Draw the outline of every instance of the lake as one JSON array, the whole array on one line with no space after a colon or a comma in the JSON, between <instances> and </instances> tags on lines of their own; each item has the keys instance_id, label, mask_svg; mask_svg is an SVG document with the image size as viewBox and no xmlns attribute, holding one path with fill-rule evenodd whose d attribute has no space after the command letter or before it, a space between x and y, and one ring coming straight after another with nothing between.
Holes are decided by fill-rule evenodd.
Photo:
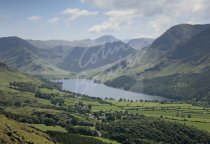
<instances>
[{"instance_id":1,"label":"lake","mask_svg":"<svg viewBox=\"0 0 210 144\"><path fill-rule=\"evenodd\" d=\"M121 98L123 99L136 100L156 100L163 101L161 100L166 100L168 99L158 96L153 96L145 94L137 93L124 90L116 88L110 87L100 83L96 83L92 80L80 79L68 79L64 80L56 80L56 82L61 82L63 83L62 88L63 90L67 90L75 93L89 95L87 96L98 97L105 99L106 97L109 98L113 98L117 100Z\"/></svg>"}]
</instances>

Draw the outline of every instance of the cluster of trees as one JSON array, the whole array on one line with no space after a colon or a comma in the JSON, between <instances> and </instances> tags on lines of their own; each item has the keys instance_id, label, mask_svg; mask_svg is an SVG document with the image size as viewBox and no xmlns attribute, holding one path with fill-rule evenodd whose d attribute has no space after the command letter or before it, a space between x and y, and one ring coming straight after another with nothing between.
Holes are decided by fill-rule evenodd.
<instances>
[{"instance_id":1,"label":"cluster of trees","mask_svg":"<svg viewBox=\"0 0 210 144\"><path fill-rule=\"evenodd\" d=\"M88 100L96 101L102 104L111 104L111 103L103 100L102 98L98 97L92 97L84 95L80 95L82 100L86 100L90 101ZM106 100L108 99L107 97Z\"/></svg>"},{"instance_id":2,"label":"cluster of trees","mask_svg":"<svg viewBox=\"0 0 210 144\"><path fill-rule=\"evenodd\" d=\"M176 114L176 117L180 117L185 118L185 117L190 118L192 118L192 115L191 114L187 114L183 113L180 111L179 110Z\"/></svg>"},{"instance_id":3,"label":"cluster of trees","mask_svg":"<svg viewBox=\"0 0 210 144\"><path fill-rule=\"evenodd\" d=\"M63 127L67 127L69 125L70 121L69 116L65 114L60 115L52 114L45 112L34 112L30 115L24 115L16 114L9 112L7 112L2 109L0 109L0 113L4 114L6 116L19 122L25 123L36 124L46 124L44 125L50 126L59 125Z\"/></svg>"},{"instance_id":4,"label":"cluster of trees","mask_svg":"<svg viewBox=\"0 0 210 144\"><path fill-rule=\"evenodd\" d=\"M102 132L102 136L103 136L107 138L112 139L124 144L133 143L172 143L176 142L177 144L190 143L210 143L210 135L206 133L180 124L164 121L160 119L149 118L141 116L142 117L136 118L124 118L126 119L111 122L101 123L96 125L96 129Z\"/></svg>"},{"instance_id":5,"label":"cluster of trees","mask_svg":"<svg viewBox=\"0 0 210 144\"><path fill-rule=\"evenodd\" d=\"M41 85L42 86L37 87L36 85L29 82L10 82L9 84L10 88L16 89L22 91L30 92L35 93L37 90L37 88L46 88L51 90L55 89L60 90L62 89L62 83L57 82L53 82L45 80Z\"/></svg>"},{"instance_id":6,"label":"cluster of trees","mask_svg":"<svg viewBox=\"0 0 210 144\"><path fill-rule=\"evenodd\" d=\"M57 95L53 93L43 93L39 91L38 91L35 93L35 97L49 100L54 97Z\"/></svg>"},{"instance_id":7,"label":"cluster of trees","mask_svg":"<svg viewBox=\"0 0 210 144\"><path fill-rule=\"evenodd\" d=\"M210 67L206 67L202 72L198 73L179 73L167 76L160 77L149 79L145 79L140 81L136 81L134 78L127 76L123 76L115 79L106 83L107 85L133 91L137 92L141 92L153 95L157 95L165 97L176 100L188 100L195 101L208 102L209 106L210 104L210 79L209 75L210 71Z\"/></svg>"},{"instance_id":8,"label":"cluster of trees","mask_svg":"<svg viewBox=\"0 0 210 144\"><path fill-rule=\"evenodd\" d=\"M18 90L23 91L34 93L36 90L36 86L34 84L27 82L10 82L9 84L10 88Z\"/></svg>"},{"instance_id":9,"label":"cluster of trees","mask_svg":"<svg viewBox=\"0 0 210 144\"><path fill-rule=\"evenodd\" d=\"M98 136L98 132L95 130L93 130L87 127L81 127L79 126L75 127L69 126L71 127L67 127L69 128L67 129L69 133L78 134L83 135L94 136Z\"/></svg>"},{"instance_id":10,"label":"cluster of trees","mask_svg":"<svg viewBox=\"0 0 210 144\"><path fill-rule=\"evenodd\" d=\"M10 100L3 100L1 101L0 102L0 106L4 107L9 106L13 106L18 107L22 106L22 105L21 101L17 100L14 101Z\"/></svg>"},{"instance_id":11,"label":"cluster of trees","mask_svg":"<svg viewBox=\"0 0 210 144\"><path fill-rule=\"evenodd\" d=\"M62 89L62 83L60 82L52 82L48 80L44 80L44 84L43 82L40 88L46 88L51 90L55 89L60 90Z\"/></svg>"},{"instance_id":12,"label":"cluster of trees","mask_svg":"<svg viewBox=\"0 0 210 144\"><path fill-rule=\"evenodd\" d=\"M38 90L35 94L35 97L45 99L50 100L52 104L62 106L64 103L64 98L56 98L56 94L52 93L43 93L39 91Z\"/></svg>"},{"instance_id":13,"label":"cluster of trees","mask_svg":"<svg viewBox=\"0 0 210 144\"><path fill-rule=\"evenodd\" d=\"M63 144L106 144L106 143L93 137L90 137L78 135L67 132L68 133L58 132L48 131L47 133L56 141Z\"/></svg>"},{"instance_id":14,"label":"cluster of trees","mask_svg":"<svg viewBox=\"0 0 210 144\"><path fill-rule=\"evenodd\" d=\"M120 102L124 102L122 101L127 102L125 101L130 102L132 102L130 103L135 102L160 102L157 100L136 100L124 99L120 98L119 101ZM161 101L163 103L167 101Z\"/></svg>"},{"instance_id":15,"label":"cluster of trees","mask_svg":"<svg viewBox=\"0 0 210 144\"><path fill-rule=\"evenodd\" d=\"M186 100L203 101L207 101L210 105L210 79L209 75L210 71L210 68L206 68L200 73L177 74L151 79L144 80L144 92L149 93L147 94L159 95L174 99L181 100Z\"/></svg>"},{"instance_id":16,"label":"cluster of trees","mask_svg":"<svg viewBox=\"0 0 210 144\"><path fill-rule=\"evenodd\" d=\"M105 84L113 87L124 88L125 90L129 90L132 85L133 87L133 84L137 82L136 81L134 78L127 76L122 76L120 77L115 79L111 81L107 81Z\"/></svg>"},{"instance_id":17,"label":"cluster of trees","mask_svg":"<svg viewBox=\"0 0 210 144\"><path fill-rule=\"evenodd\" d=\"M3 110L1 110L0 113L4 114L6 116L19 122L26 123L33 123L38 124L45 123L42 121L44 120L37 117L33 117L24 115L25 116L21 115L15 114L14 113L6 112Z\"/></svg>"},{"instance_id":18,"label":"cluster of trees","mask_svg":"<svg viewBox=\"0 0 210 144\"><path fill-rule=\"evenodd\" d=\"M66 101L62 98L51 98L51 103L55 105L63 106L64 105L64 101Z\"/></svg>"},{"instance_id":19,"label":"cluster of trees","mask_svg":"<svg viewBox=\"0 0 210 144\"><path fill-rule=\"evenodd\" d=\"M76 118L72 117L69 124L75 126L94 126L94 123L87 121L82 121Z\"/></svg>"},{"instance_id":20,"label":"cluster of trees","mask_svg":"<svg viewBox=\"0 0 210 144\"><path fill-rule=\"evenodd\" d=\"M71 112L73 112L85 115L85 114L90 113L91 108L92 110L92 105L86 105L84 104L80 101L79 103L75 103L74 105L68 107L68 111Z\"/></svg>"},{"instance_id":21,"label":"cluster of trees","mask_svg":"<svg viewBox=\"0 0 210 144\"><path fill-rule=\"evenodd\" d=\"M67 113L62 113L54 114L47 112L42 112L36 111L34 112L30 115L24 115L16 114L9 112L4 111L4 109L0 107L0 113L1 113L10 118L23 123L40 124L44 124L48 126L50 126L59 125L63 127L67 127L71 125L72 126L89 126L93 127L94 125L94 123L89 121L90 120L82 120L78 118L74 117L74 116Z\"/></svg>"},{"instance_id":22,"label":"cluster of trees","mask_svg":"<svg viewBox=\"0 0 210 144\"><path fill-rule=\"evenodd\" d=\"M128 111L123 111L125 112L121 111L112 111L108 112L100 111L96 111L98 112L93 112L93 115L99 120L103 120L101 121L106 122L118 120L123 119L121 118L128 116L128 114L129 116Z\"/></svg>"}]
</instances>

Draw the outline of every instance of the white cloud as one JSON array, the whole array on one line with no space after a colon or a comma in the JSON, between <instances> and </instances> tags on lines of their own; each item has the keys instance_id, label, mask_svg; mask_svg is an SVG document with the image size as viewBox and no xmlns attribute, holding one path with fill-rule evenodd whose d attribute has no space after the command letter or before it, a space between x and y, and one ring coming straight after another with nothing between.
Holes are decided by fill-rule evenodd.
<instances>
[{"instance_id":1,"label":"white cloud","mask_svg":"<svg viewBox=\"0 0 210 144\"><path fill-rule=\"evenodd\" d=\"M135 0L87 0L81 0L81 2L84 2L92 4L97 7L99 7L104 8L109 10L112 9L118 9L116 10L123 9L138 9L138 12L145 16L165 15L170 15L181 16L200 13L201 14L209 14L210 12L210 5L209 0L161 0Z\"/></svg>"},{"instance_id":2,"label":"white cloud","mask_svg":"<svg viewBox=\"0 0 210 144\"><path fill-rule=\"evenodd\" d=\"M89 32L101 33L102 32L110 30L108 31L112 30L116 30L119 29L119 24L118 23L110 22L104 22L101 24L95 25L88 29Z\"/></svg>"},{"instance_id":3,"label":"white cloud","mask_svg":"<svg viewBox=\"0 0 210 144\"><path fill-rule=\"evenodd\" d=\"M90 30L87 31L92 32L98 33L114 30L118 30L122 27L126 25L132 24L132 20L138 16L137 13L137 11L133 9L129 9L131 10L113 10L109 11L104 15L108 16L108 20L100 24L95 25L88 29Z\"/></svg>"},{"instance_id":4,"label":"white cloud","mask_svg":"<svg viewBox=\"0 0 210 144\"><path fill-rule=\"evenodd\" d=\"M127 26L128 27L131 23L130 28L137 27L139 23L136 21L142 21L146 26L138 29L146 29L144 28L151 29L142 35L150 35L152 31L154 36L159 35L163 32L168 28L174 25L182 23L194 23L192 24L198 23L202 24L203 23L210 23L210 15L209 17L210 9L210 5L209 0L154 0L114 0L81 0L81 2L93 4L96 7L102 8L106 10L113 11L108 14L107 12L108 20L100 24L95 25L89 29L89 31L99 33L108 30L123 30L122 27ZM136 10L134 15L130 14L123 16L125 12L131 9ZM133 19L137 17L138 15L138 19Z\"/></svg>"},{"instance_id":5,"label":"white cloud","mask_svg":"<svg viewBox=\"0 0 210 144\"><path fill-rule=\"evenodd\" d=\"M97 7L108 9L110 10L115 9L117 10L122 9L126 10L129 9L138 9L139 11L140 12L145 15L150 15L155 14L158 10L158 13L162 11L162 9L166 6L162 5L168 0L155 0L157 1L151 0L81 0L81 2L84 2L92 4Z\"/></svg>"},{"instance_id":6,"label":"white cloud","mask_svg":"<svg viewBox=\"0 0 210 144\"><path fill-rule=\"evenodd\" d=\"M59 17L54 17L50 19L49 22L50 23L57 24L60 19Z\"/></svg>"},{"instance_id":7,"label":"white cloud","mask_svg":"<svg viewBox=\"0 0 210 144\"><path fill-rule=\"evenodd\" d=\"M126 21L130 21L137 16L137 10L133 9L129 9L131 10L112 10L107 12L106 15L109 16L109 20L112 21L117 21L115 20L124 22Z\"/></svg>"},{"instance_id":8,"label":"white cloud","mask_svg":"<svg viewBox=\"0 0 210 144\"><path fill-rule=\"evenodd\" d=\"M40 16L31 16L27 18L28 20L32 21L36 21L37 22L41 20L42 19L44 18Z\"/></svg>"},{"instance_id":9,"label":"white cloud","mask_svg":"<svg viewBox=\"0 0 210 144\"><path fill-rule=\"evenodd\" d=\"M66 9L61 13L67 15L68 17L67 22L70 22L78 18L86 16L96 15L99 13L96 11L91 11L83 9L74 8L72 9L73 8L70 8Z\"/></svg>"},{"instance_id":10,"label":"white cloud","mask_svg":"<svg viewBox=\"0 0 210 144\"><path fill-rule=\"evenodd\" d=\"M113 2L114 4L113 0L80 0L81 2L85 3L85 2L94 4L95 6L100 7L107 7L105 8L110 7L113 5Z\"/></svg>"},{"instance_id":11,"label":"white cloud","mask_svg":"<svg viewBox=\"0 0 210 144\"><path fill-rule=\"evenodd\" d=\"M154 32L161 32L166 29L164 28L166 27L172 23L173 23L173 19L171 17L163 16L159 16L155 18L148 23L148 28L152 28L156 31Z\"/></svg>"}]
</instances>

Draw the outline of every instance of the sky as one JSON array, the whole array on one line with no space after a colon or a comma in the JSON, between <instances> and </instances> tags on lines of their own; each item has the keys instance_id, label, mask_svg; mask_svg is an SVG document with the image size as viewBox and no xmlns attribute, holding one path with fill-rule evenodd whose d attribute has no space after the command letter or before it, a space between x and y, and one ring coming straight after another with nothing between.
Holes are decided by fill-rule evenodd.
<instances>
[{"instance_id":1,"label":"sky","mask_svg":"<svg viewBox=\"0 0 210 144\"><path fill-rule=\"evenodd\" d=\"M25 39L46 40L54 39L65 40L70 40L93 39L103 35L112 35L119 39L146 38L155 38L159 36L169 28L175 25L184 23L195 24L203 24L210 23L210 0L0 0L0 37L11 36L17 36Z\"/></svg>"}]
</instances>

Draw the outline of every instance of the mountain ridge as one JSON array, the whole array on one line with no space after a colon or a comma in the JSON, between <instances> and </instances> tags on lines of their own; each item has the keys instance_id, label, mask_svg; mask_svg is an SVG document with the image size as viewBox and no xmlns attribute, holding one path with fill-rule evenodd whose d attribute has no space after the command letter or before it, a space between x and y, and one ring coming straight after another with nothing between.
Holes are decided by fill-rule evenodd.
<instances>
[{"instance_id":1,"label":"mountain ridge","mask_svg":"<svg viewBox=\"0 0 210 144\"><path fill-rule=\"evenodd\" d=\"M120 60L123 59L131 54L131 55L136 53L136 50L132 48L128 45L120 41L117 41L117 42L102 44L104 45L95 46L87 48L76 47L65 57L64 62L61 68L67 69L78 72L84 70L91 69L103 66ZM82 63L88 63L83 65Z\"/></svg>"},{"instance_id":2,"label":"mountain ridge","mask_svg":"<svg viewBox=\"0 0 210 144\"><path fill-rule=\"evenodd\" d=\"M170 28L154 41L151 46L147 47L145 54L142 55L140 54L136 56L139 63L135 63L135 58L132 58L125 61L126 65L123 69L111 69L111 71L107 68L114 76L109 79L105 79L105 83L110 86L118 87L120 84L120 88L124 88L131 91L142 92L150 94L159 94L160 96L171 97L172 95L176 98L180 97L181 94L185 96L181 99L186 99L195 98L197 101L207 99L208 93L208 89L203 90L202 97L196 97L197 94L196 91L189 93L186 88L191 89L200 89L208 87L208 78L206 78L206 73L208 72L210 65L210 45L209 41L210 37L210 24L200 25L180 24L182 25L177 25ZM91 78L101 81L100 80L101 78L108 77L106 69ZM200 83L201 79L205 83L202 85L195 85L196 82ZM179 79L183 78L183 80L173 81L173 77ZM172 93L175 92L180 93L176 95ZM199 79L195 77L199 75ZM180 87L175 90L173 90L177 87ZM129 83L129 86L125 85ZM161 90L162 88L165 92ZM186 93L184 94L184 90Z\"/></svg>"},{"instance_id":3,"label":"mountain ridge","mask_svg":"<svg viewBox=\"0 0 210 144\"><path fill-rule=\"evenodd\" d=\"M107 43L118 41L121 41L119 40L113 36L109 35L105 35L100 37L99 37L95 39L90 39L74 40L70 41L66 40L27 40L29 43L36 47L44 49L47 48L52 48L60 46L69 47L91 47L104 44Z\"/></svg>"},{"instance_id":4,"label":"mountain ridge","mask_svg":"<svg viewBox=\"0 0 210 144\"><path fill-rule=\"evenodd\" d=\"M55 67L50 64L45 62L43 58L44 58L43 51L40 49L35 47L29 43L25 40L18 37L2 37L4 38L0 38L0 61L7 64L9 66L25 72L35 74L44 73L48 73L65 72L62 70L57 69L59 68L53 68Z\"/></svg>"}]
</instances>

